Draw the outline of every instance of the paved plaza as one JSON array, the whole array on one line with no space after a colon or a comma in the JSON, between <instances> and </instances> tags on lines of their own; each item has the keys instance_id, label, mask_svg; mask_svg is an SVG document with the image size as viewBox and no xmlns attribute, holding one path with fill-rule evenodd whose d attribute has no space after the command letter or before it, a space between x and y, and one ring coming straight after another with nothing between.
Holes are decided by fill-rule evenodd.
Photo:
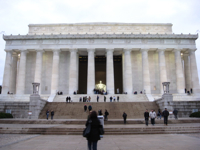
<instances>
[{"instance_id":1,"label":"paved plaza","mask_svg":"<svg viewBox=\"0 0 200 150\"><path fill-rule=\"evenodd\" d=\"M152 135L105 135L98 143L98 150L156 150L160 149L165 150L199 150L200 144L200 134L156 134ZM3 150L87 150L87 143L86 139L79 135L32 135L10 134L0 134L0 149Z\"/></svg>"}]
</instances>

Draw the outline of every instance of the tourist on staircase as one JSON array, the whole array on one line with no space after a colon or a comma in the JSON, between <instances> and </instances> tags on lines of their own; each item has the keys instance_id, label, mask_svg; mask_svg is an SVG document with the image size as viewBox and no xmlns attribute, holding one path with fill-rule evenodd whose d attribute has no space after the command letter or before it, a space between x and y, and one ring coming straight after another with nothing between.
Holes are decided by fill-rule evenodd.
<instances>
[{"instance_id":1,"label":"tourist on staircase","mask_svg":"<svg viewBox=\"0 0 200 150\"><path fill-rule=\"evenodd\" d=\"M149 114L149 115L151 119L151 123L154 127L155 122L156 114L154 110L152 110Z\"/></svg>"},{"instance_id":2,"label":"tourist on staircase","mask_svg":"<svg viewBox=\"0 0 200 150\"><path fill-rule=\"evenodd\" d=\"M112 98L113 99L111 95L110 97L110 102L112 102Z\"/></svg>"},{"instance_id":3,"label":"tourist on staircase","mask_svg":"<svg viewBox=\"0 0 200 150\"><path fill-rule=\"evenodd\" d=\"M99 100L99 96L97 94L97 103Z\"/></svg>"},{"instance_id":4,"label":"tourist on staircase","mask_svg":"<svg viewBox=\"0 0 200 150\"><path fill-rule=\"evenodd\" d=\"M48 120L49 114L49 110L47 110L46 113L47 120Z\"/></svg>"},{"instance_id":5,"label":"tourist on staircase","mask_svg":"<svg viewBox=\"0 0 200 150\"><path fill-rule=\"evenodd\" d=\"M158 109L157 118L157 119L160 118L161 120L162 116L160 109Z\"/></svg>"},{"instance_id":6,"label":"tourist on staircase","mask_svg":"<svg viewBox=\"0 0 200 150\"><path fill-rule=\"evenodd\" d=\"M122 116L124 120L124 124L126 124L127 115L124 111Z\"/></svg>"},{"instance_id":7,"label":"tourist on staircase","mask_svg":"<svg viewBox=\"0 0 200 150\"><path fill-rule=\"evenodd\" d=\"M104 102L106 102L106 96L104 96Z\"/></svg>"},{"instance_id":8,"label":"tourist on staircase","mask_svg":"<svg viewBox=\"0 0 200 150\"><path fill-rule=\"evenodd\" d=\"M89 112L90 111L92 110L92 106L90 104L88 107Z\"/></svg>"},{"instance_id":9,"label":"tourist on staircase","mask_svg":"<svg viewBox=\"0 0 200 150\"><path fill-rule=\"evenodd\" d=\"M119 96L117 96L117 100L119 103Z\"/></svg>"},{"instance_id":10,"label":"tourist on staircase","mask_svg":"<svg viewBox=\"0 0 200 150\"><path fill-rule=\"evenodd\" d=\"M148 126L149 118L149 113L147 109L146 108L146 112L144 114L145 122L146 126Z\"/></svg>"},{"instance_id":11,"label":"tourist on staircase","mask_svg":"<svg viewBox=\"0 0 200 150\"><path fill-rule=\"evenodd\" d=\"M106 115L104 115L105 119L106 122L108 119L108 117L106 117L110 114L109 113L106 109L104 114Z\"/></svg>"},{"instance_id":12,"label":"tourist on staircase","mask_svg":"<svg viewBox=\"0 0 200 150\"><path fill-rule=\"evenodd\" d=\"M177 114L178 116L178 110L175 108L173 112L175 119L178 119Z\"/></svg>"},{"instance_id":13,"label":"tourist on staircase","mask_svg":"<svg viewBox=\"0 0 200 150\"><path fill-rule=\"evenodd\" d=\"M168 125L168 121L169 111L168 113L167 108L165 108L164 112L163 110L164 123L166 125Z\"/></svg>"},{"instance_id":14,"label":"tourist on staircase","mask_svg":"<svg viewBox=\"0 0 200 150\"><path fill-rule=\"evenodd\" d=\"M51 120L53 120L54 112L55 111L51 110Z\"/></svg>"},{"instance_id":15,"label":"tourist on staircase","mask_svg":"<svg viewBox=\"0 0 200 150\"><path fill-rule=\"evenodd\" d=\"M85 113L87 110L87 105L85 103L84 108Z\"/></svg>"}]
</instances>

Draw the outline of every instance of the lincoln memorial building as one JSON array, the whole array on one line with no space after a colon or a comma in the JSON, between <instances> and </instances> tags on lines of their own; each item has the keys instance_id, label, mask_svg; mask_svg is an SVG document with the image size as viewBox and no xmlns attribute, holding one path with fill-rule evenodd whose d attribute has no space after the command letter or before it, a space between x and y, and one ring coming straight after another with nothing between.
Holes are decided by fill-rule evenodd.
<instances>
[{"instance_id":1,"label":"lincoln memorial building","mask_svg":"<svg viewBox=\"0 0 200 150\"><path fill-rule=\"evenodd\" d=\"M168 23L146 23L103 23L85 23L63 24L30 24L28 34L24 35L4 35L3 37L6 42L5 49L6 56L2 88L2 92L0 96L0 100L17 100L28 101L30 95L33 91L33 82L40 83L39 94L45 99L53 99L48 101L55 101L57 92L61 90L64 96L70 95L73 97L74 92L80 95L94 96L94 88L106 92L108 96L120 94L128 97L134 97L135 90L139 96L141 91L147 98L147 100L151 101L162 96L163 90L162 82L170 82L169 93L173 94L174 100L187 99L188 101L188 96L185 91L193 92L189 99L194 100L200 97L200 91L199 82L195 52L197 50L195 42L198 38L198 34L175 34L172 30L172 24Z\"/></svg>"}]
</instances>

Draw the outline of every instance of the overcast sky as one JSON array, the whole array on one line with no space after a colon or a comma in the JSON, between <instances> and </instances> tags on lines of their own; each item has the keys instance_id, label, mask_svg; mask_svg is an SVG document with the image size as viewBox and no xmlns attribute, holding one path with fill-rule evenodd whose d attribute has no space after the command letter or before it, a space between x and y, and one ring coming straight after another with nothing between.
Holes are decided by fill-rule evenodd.
<instances>
[{"instance_id":1,"label":"overcast sky","mask_svg":"<svg viewBox=\"0 0 200 150\"><path fill-rule=\"evenodd\" d=\"M200 34L200 0L0 0L0 45L0 85L2 85L3 76L5 60L5 43L2 37L2 32L4 31L6 35L14 34L13 35L19 34L23 35L28 33L28 24L60 23L69 23L92 22L111 22L134 23L173 23L173 32L176 34L184 33L185 34L196 34L198 31ZM196 55L199 77L200 75L200 38L196 42L197 49Z\"/></svg>"}]
</instances>

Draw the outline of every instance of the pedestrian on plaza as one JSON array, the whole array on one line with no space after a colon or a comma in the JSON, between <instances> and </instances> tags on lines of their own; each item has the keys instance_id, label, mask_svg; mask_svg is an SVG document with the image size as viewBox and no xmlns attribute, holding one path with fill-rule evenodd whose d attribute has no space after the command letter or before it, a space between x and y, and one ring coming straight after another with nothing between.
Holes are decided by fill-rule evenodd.
<instances>
[{"instance_id":1,"label":"pedestrian on plaza","mask_svg":"<svg viewBox=\"0 0 200 150\"><path fill-rule=\"evenodd\" d=\"M191 95L193 92L192 87L190 90Z\"/></svg>"},{"instance_id":2,"label":"pedestrian on plaza","mask_svg":"<svg viewBox=\"0 0 200 150\"><path fill-rule=\"evenodd\" d=\"M167 108L165 108L164 112L163 110L164 123L166 125L168 125L168 121L169 111L168 113Z\"/></svg>"},{"instance_id":3,"label":"pedestrian on plaza","mask_svg":"<svg viewBox=\"0 0 200 150\"><path fill-rule=\"evenodd\" d=\"M185 87L185 93L187 93L187 89Z\"/></svg>"},{"instance_id":4,"label":"pedestrian on plaza","mask_svg":"<svg viewBox=\"0 0 200 150\"><path fill-rule=\"evenodd\" d=\"M51 120L53 120L54 112L55 111L51 110Z\"/></svg>"},{"instance_id":5,"label":"pedestrian on plaza","mask_svg":"<svg viewBox=\"0 0 200 150\"><path fill-rule=\"evenodd\" d=\"M124 124L126 124L127 115L124 111L122 116L124 120Z\"/></svg>"},{"instance_id":6,"label":"pedestrian on plaza","mask_svg":"<svg viewBox=\"0 0 200 150\"><path fill-rule=\"evenodd\" d=\"M104 96L104 102L106 102L106 96Z\"/></svg>"},{"instance_id":7,"label":"pedestrian on plaza","mask_svg":"<svg viewBox=\"0 0 200 150\"><path fill-rule=\"evenodd\" d=\"M116 99L114 95L113 97L113 101L115 102L115 98Z\"/></svg>"},{"instance_id":8,"label":"pedestrian on plaza","mask_svg":"<svg viewBox=\"0 0 200 150\"><path fill-rule=\"evenodd\" d=\"M119 96L117 96L117 100L119 103Z\"/></svg>"},{"instance_id":9,"label":"pedestrian on plaza","mask_svg":"<svg viewBox=\"0 0 200 150\"><path fill-rule=\"evenodd\" d=\"M178 110L175 108L173 112L175 119L178 119L177 114L178 116Z\"/></svg>"},{"instance_id":10,"label":"pedestrian on plaza","mask_svg":"<svg viewBox=\"0 0 200 150\"><path fill-rule=\"evenodd\" d=\"M149 114L150 119L151 117L151 123L154 127L155 122L156 114L154 110L152 110Z\"/></svg>"},{"instance_id":11,"label":"pedestrian on plaza","mask_svg":"<svg viewBox=\"0 0 200 150\"><path fill-rule=\"evenodd\" d=\"M144 112L145 123L147 127L148 126L149 118L149 113L147 109L146 108L146 112Z\"/></svg>"},{"instance_id":12,"label":"pedestrian on plaza","mask_svg":"<svg viewBox=\"0 0 200 150\"><path fill-rule=\"evenodd\" d=\"M71 98L70 95L68 99L69 103L71 102Z\"/></svg>"},{"instance_id":13,"label":"pedestrian on plaza","mask_svg":"<svg viewBox=\"0 0 200 150\"><path fill-rule=\"evenodd\" d=\"M87 110L87 105L85 103L84 108L85 113Z\"/></svg>"},{"instance_id":14,"label":"pedestrian on plaza","mask_svg":"<svg viewBox=\"0 0 200 150\"><path fill-rule=\"evenodd\" d=\"M49 110L47 110L46 113L47 120L48 120L49 114Z\"/></svg>"},{"instance_id":15,"label":"pedestrian on plaza","mask_svg":"<svg viewBox=\"0 0 200 150\"><path fill-rule=\"evenodd\" d=\"M162 115L161 110L160 112L160 108L159 110L158 108L157 119L160 118L161 120Z\"/></svg>"},{"instance_id":16,"label":"pedestrian on plaza","mask_svg":"<svg viewBox=\"0 0 200 150\"><path fill-rule=\"evenodd\" d=\"M79 102L82 102L82 97L80 97L79 100Z\"/></svg>"},{"instance_id":17,"label":"pedestrian on plaza","mask_svg":"<svg viewBox=\"0 0 200 150\"><path fill-rule=\"evenodd\" d=\"M89 112L90 111L92 110L92 106L90 104L88 107Z\"/></svg>"},{"instance_id":18,"label":"pedestrian on plaza","mask_svg":"<svg viewBox=\"0 0 200 150\"><path fill-rule=\"evenodd\" d=\"M90 123L91 125L91 129L90 134L87 138L88 142L88 149L91 150L97 150L97 143L99 139L100 141L100 132L99 132L101 128L103 128L98 118L97 117L97 113L96 111L92 111L90 115L90 117L87 121L86 124L86 128Z\"/></svg>"},{"instance_id":19,"label":"pedestrian on plaza","mask_svg":"<svg viewBox=\"0 0 200 150\"><path fill-rule=\"evenodd\" d=\"M99 96L97 94L97 103L99 100Z\"/></svg>"},{"instance_id":20,"label":"pedestrian on plaza","mask_svg":"<svg viewBox=\"0 0 200 150\"><path fill-rule=\"evenodd\" d=\"M107 121L108 120L107 115L108 117L109 113L106 109L104 114L105 116L105 121Z\"/></svg>"},{"instance_id":21,"label":"pedestrian on plaza","mask_svg":"<svg viewBox=\"0 0 200 150\"><path fill-rule=\"evenodd\" d=\"M112 98L113 100L112 95L110 98L110 102L112 102Z\"/></svg>"}]
</instances>

